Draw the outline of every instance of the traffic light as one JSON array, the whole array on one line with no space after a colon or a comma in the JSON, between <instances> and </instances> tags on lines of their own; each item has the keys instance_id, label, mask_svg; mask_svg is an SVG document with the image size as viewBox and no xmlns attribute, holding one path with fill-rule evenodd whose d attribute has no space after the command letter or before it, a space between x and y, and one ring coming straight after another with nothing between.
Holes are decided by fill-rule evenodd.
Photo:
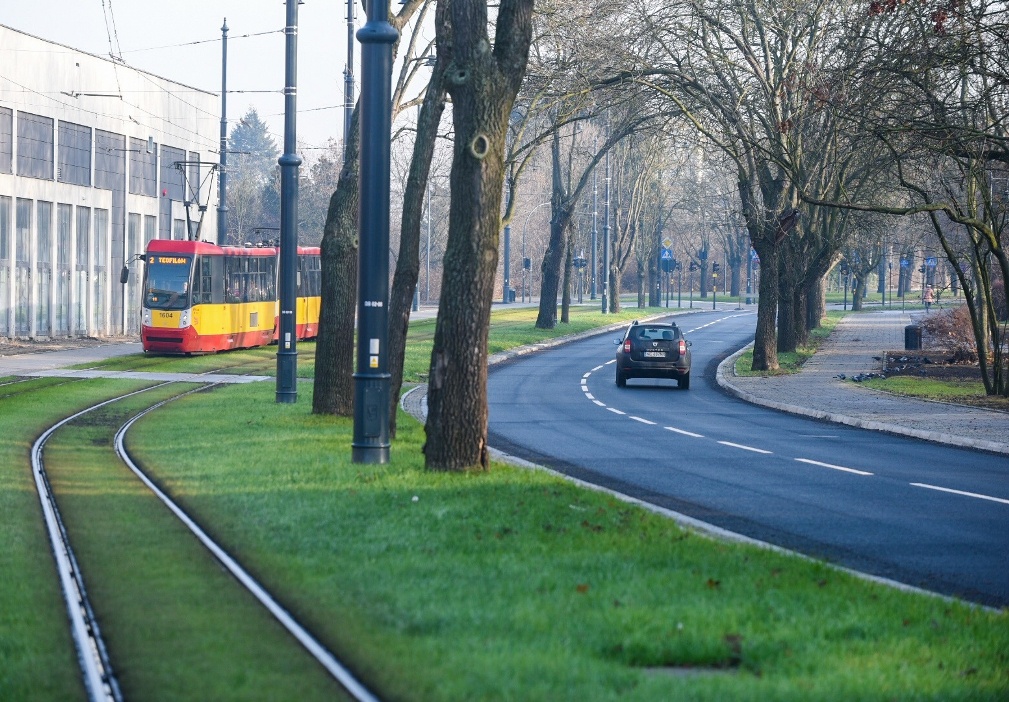
<instances>
[{"instance_id":1,"label":"traffic light","mask_svg":"<svg viewBox=\"0 0 1009 702\"><path fill-rule=\"evenodd\" d=\"M670 272L673 268L674 261L667 259L662 259L660 262L661 268L663 272Z\"/></svg>"},{"instance_id":2,"label":"traffic light","mask_svg":"<svg viewBox=\"0 0 1009 702\"><path fill-rule=\"evenodd\" d=\"M721 268L720 263L716 262L715 261L712 265L712 270L715 274L716 273L720 272Z\"/></svg>"},{"instance_id":3,"label":"traffic light","mask_svg":"<svg viewBox=\"0 0 1009 702\"><path fill-rule=\"evenodd\" d=\"M847 276L850 271L849 266L847 262L842 262L840 265L840 271L843 276Z\"/></svg>"}]
</instances>

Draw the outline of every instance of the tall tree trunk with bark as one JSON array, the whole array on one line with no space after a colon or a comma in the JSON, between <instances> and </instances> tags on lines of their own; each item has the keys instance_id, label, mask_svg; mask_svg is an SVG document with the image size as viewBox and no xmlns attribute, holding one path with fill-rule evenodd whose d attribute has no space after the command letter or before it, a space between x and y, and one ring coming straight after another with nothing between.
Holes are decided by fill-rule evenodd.
<instances>
[{"instance_id":1,"label":"tall tree trunk with bark","mask_svg":"<svg viewBox=\"0 0 1009 702\"><path fill-rule=\"evenodd\" d=\"M390 294L388 340L389 353L387 362L390 375L390 436L395 438L397 410L403 379L406 337L408 332L412 302L419 276L420 260L420 231L423 214L423 202L439 126L446 102L446 94L442 77L446 66L446 58L439 52L418 118L416 138L404 197L399 254ZM441 2L437 5L435 22L441 24L445 23L447 3Z\"/></svg>"},{"instance_id":2,"label":"tall tree trunk with bark","mask_svg":"<svg viewBox=\"0 0 1009 702\"><path fill-rule=\"evenodd\" d=\"M358 254L359 153L360 145L358 122L359 108L355 106L345 148L344 164L335 192L331 195L321 246L321 303L319 333L317 339L313 402L313 414L353 415L353 376Z\"/></svg>"},{"instance_id":3,"label":"tall tree trunk with bark","mask_svg":"<svg viewBox=\"0 0 1009 702\"><path fill-rule=\"evenodd\" d=\"M498 6L494 42L488 37L488 9L486 0L446 0L447 23L435 29L439 54L446 53L445 85L453 103L454 142L448 243L445 256L442 294L430 366L425 454L427 468L437 470L462 470L487 467L487 335L497 267L503 185L505 141L512 105L525 73L532 33L533 0L502 0Z\"/></svg>"}]
</instances>

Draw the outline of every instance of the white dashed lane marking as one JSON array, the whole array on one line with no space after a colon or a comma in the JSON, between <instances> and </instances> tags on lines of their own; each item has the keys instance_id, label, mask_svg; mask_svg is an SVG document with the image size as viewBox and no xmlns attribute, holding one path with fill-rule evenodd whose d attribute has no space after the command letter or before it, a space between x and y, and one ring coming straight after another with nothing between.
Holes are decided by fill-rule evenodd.
<instances>
[{"instance_id":1,"label":"white dashed lane marking","mask_svg":"<svg viewBox=\"0 0 1009 702\"><path fill-rule=\"evenodd\" d=\"M630 419L637 421L644 424L650 425L654 425L657 423L640 417L634 416L629 416Z\"/></svg>"},{"instance_id":2,"label":"white dashed lane marking","mask_svg":"<svg viewBox=\"0 0 1009 702\"><path fill-rule=\"evenodd\" d=\"M846 472L866 476L871 476L873 473L842 466L817 461L809 459L799 458L795 458L796 461L804 463Z\"/></svg>"},{"instance_id":3,"label":"white dashed lane marking","mask_svg":"<svg viewBox=\"0 0 1009 702\"><path fill-rule=\"evenodd\" d=\"M991 501L1009 505L1009 499L999 498L977 493L975 493L921 483L911 483L912 486L924 488L953 494Z\"/></svg>"},{"instance_id":4,"label":"white dashed lane marking","mask_svg":"<svg viewBox=\"0 0 1009 702\"><path fill-rule=\"evenodd\" d=\"M669 426L666 426L665 429L676 433L696 438L703 438L703 435L696 433L684 430Z\"/></svg>"},{"instance_id":5,"label":"white dashed lane marking","mask_svg":"<svg viewBox=\"0 0 1009 702\"><path fill-rule=\"evenodd\" d=\"M719 444L731 447L754 452L762 454L770 454L774 452L749 446L726 441L718 441Z\"/></svg>"}]
</instances>

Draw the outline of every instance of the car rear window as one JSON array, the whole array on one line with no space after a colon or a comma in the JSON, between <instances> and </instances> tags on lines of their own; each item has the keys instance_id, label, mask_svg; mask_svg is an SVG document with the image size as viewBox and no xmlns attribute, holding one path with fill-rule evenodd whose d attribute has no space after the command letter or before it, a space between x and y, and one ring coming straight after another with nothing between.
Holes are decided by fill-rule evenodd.
<instances>
[{"instance_id":1,"label":"car rear window","mask_svg":"<svg viewBox=\"0 0 1009 702\"><path fill-rule=\"evenodd\" d=\"M650 340L675 339L679 337L679 328L658 328L640 327L631 333L636 339Z\"/></svg>"}]
</instances>

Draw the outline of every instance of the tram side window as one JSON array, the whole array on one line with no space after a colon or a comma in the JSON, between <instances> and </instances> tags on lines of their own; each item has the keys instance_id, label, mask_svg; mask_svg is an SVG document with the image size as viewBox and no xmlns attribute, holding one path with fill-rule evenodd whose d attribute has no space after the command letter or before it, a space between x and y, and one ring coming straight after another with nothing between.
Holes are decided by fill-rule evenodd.
<instances>
[{"instance_id":1,"label":"tram side window","mask_svg":"<svg viewBox=\"0 0 1009 702\"><path fill-rule=\"evenodd\" d=\"M265 291L264 301L272 301L277 299L276 280L276 257L264 257L262 260Z\"/></svg>"},{"instance_id":2,"label":"tram side window","mask_svg":"<svg viewBox=\"0 0 1009 702\"><path fill-rule=\"evenodd\" d=\"M226 258L225 273L225 301L229 303L234 303L241 302L244 291L244 276L241 270L242 259L239 257L231 256Z\"/></svg>"},{"instance_id":3,"label":"tram side window","mask_svg":"<svg viewBox=\"0 0 1009 702\"><path fill-rule=\"evenodd\" d=\"M206 256L201 256L196 259L194 266L193 304L208 303L212 301L212 271L211 258Z\"/></svg>"},{"instance_id":4,"label":"tram side window","mask_svg":"<svg viewBox=\"0 0 1009 702\"><path fill-rule=\"evenodd\" d=\"M321 257L312 255L308 258L311 263L312 270L311 275L312 282L311 295L314 296L321 296Z\"/></svg>"}]
</instances>

